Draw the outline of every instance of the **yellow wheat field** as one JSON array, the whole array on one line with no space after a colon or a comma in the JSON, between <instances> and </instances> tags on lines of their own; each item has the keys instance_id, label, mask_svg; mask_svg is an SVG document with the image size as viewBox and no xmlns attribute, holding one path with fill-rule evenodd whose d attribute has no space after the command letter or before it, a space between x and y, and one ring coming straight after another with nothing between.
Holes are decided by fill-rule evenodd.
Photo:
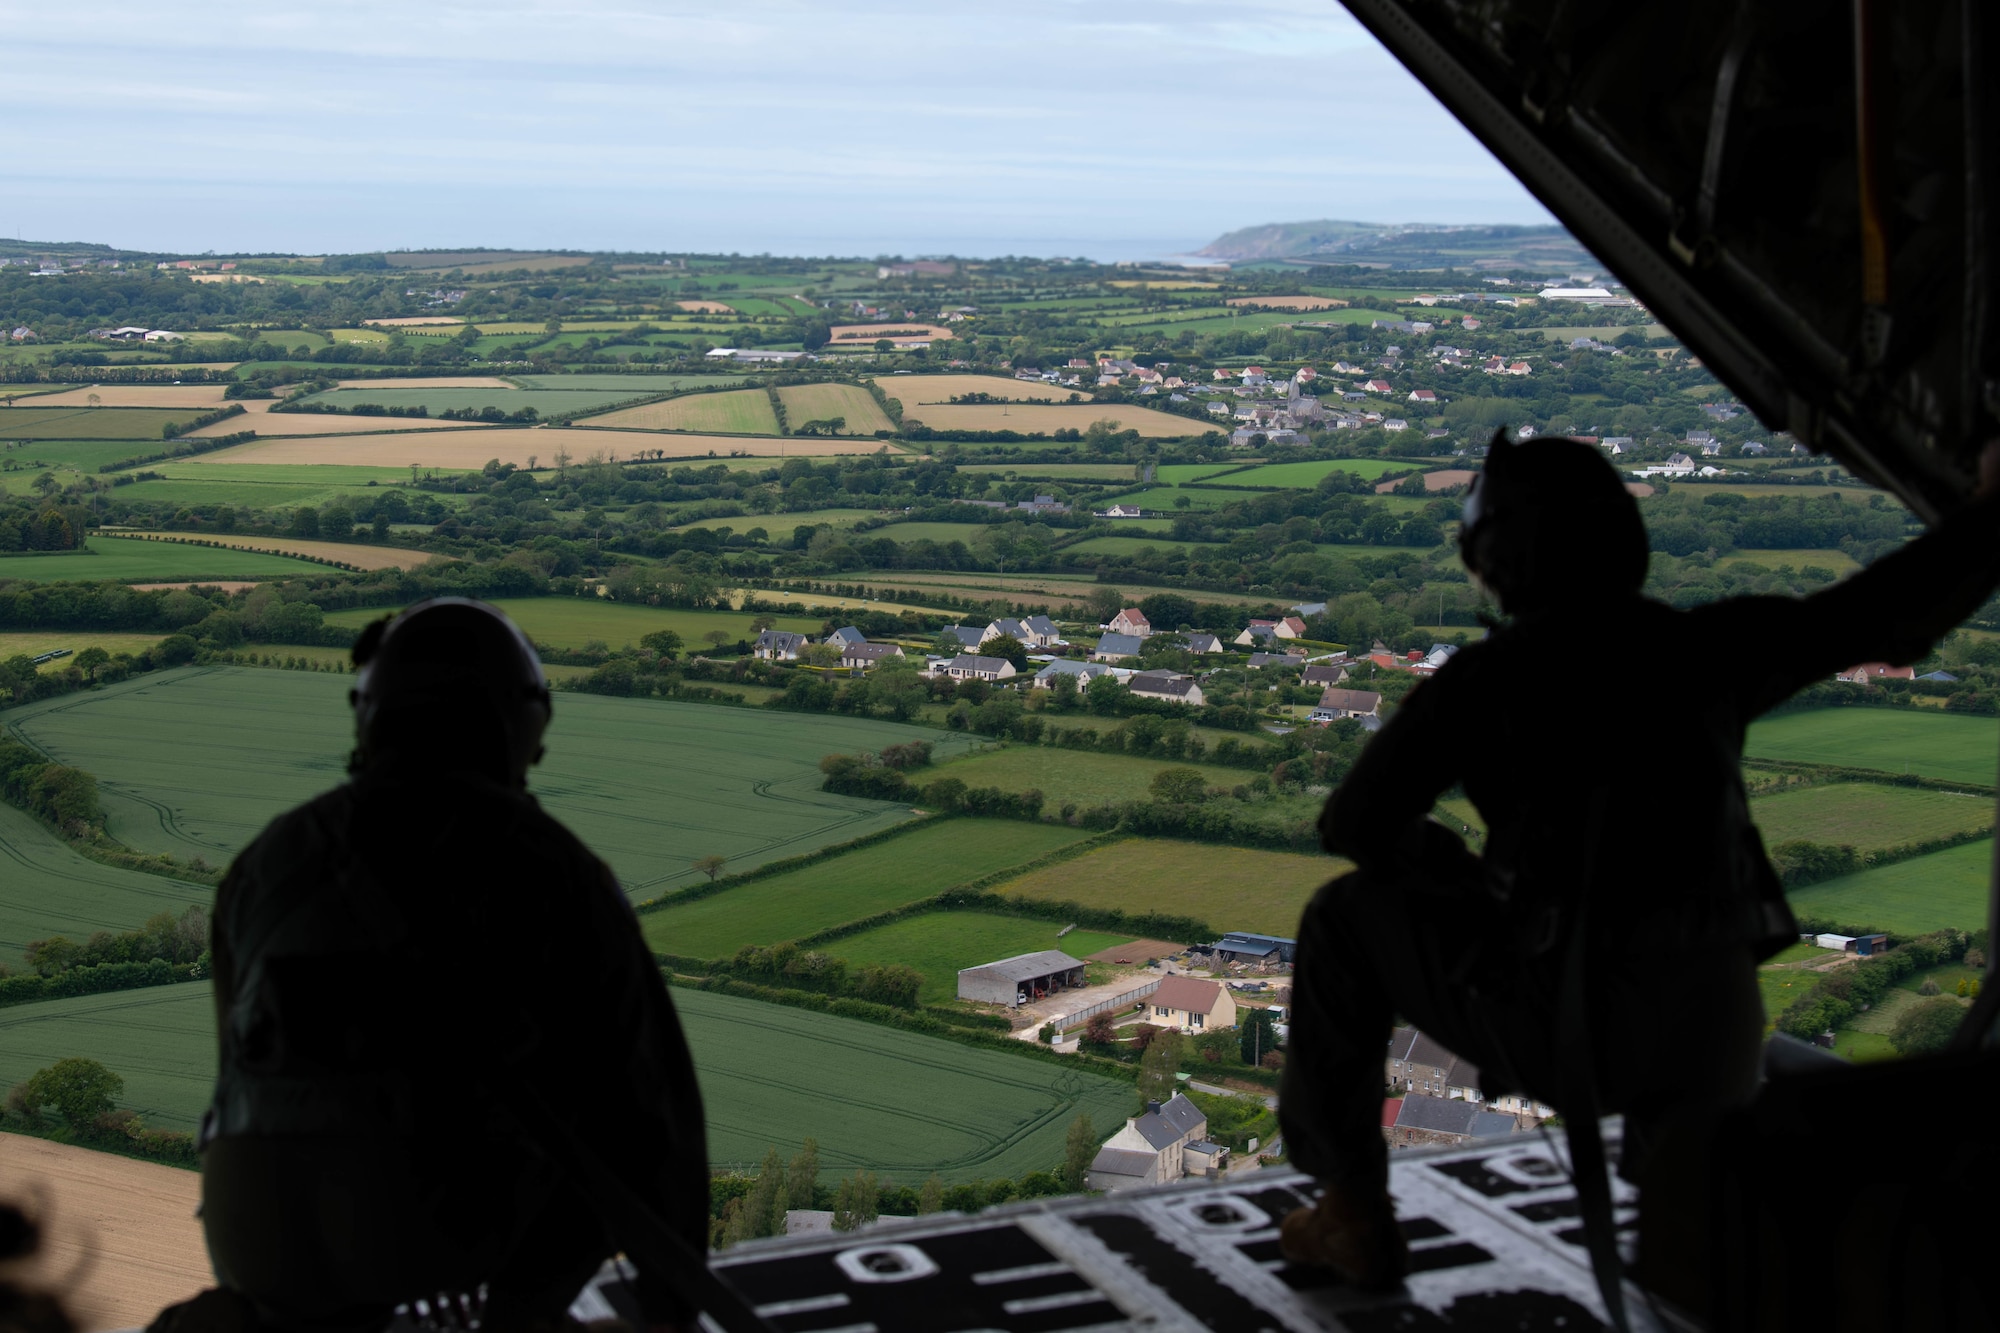
<instances>
[{"instance_id":1,"label":"yellow wheat field","mask_svg":"<svg viewBox=\"0 0 2000 1333\"><path fill-rule=\"evenodd\" d=\"M687 299L678 301L676 305L680 310L697 313L736 314L733 308L721 302L707 300Z\"/></svg>"},{"instance_id":2,"label":"yellow wheat field","mask_svg":"<svg viewBox=\"0 0 2000 1333\"><path fill-rule=\"evenodd\" d=\"M410 327L459 324L465 322L458 317L442 316L413 316L411 317L395 317L368 319L363 322L371 326L394 327Z\"/></svg>"},{"instance_id":3,"label":"yellow wheat field","mask_svg":"<svg viewBox=\"0 0 2000 1333\"><path fill-rule=\"evenodd\" d=\"M871 347L876 341L886 338L895 343L949 339L954 336L950 329L940 325L913 321L859 325L833 325L829 332L830 345Z\"/></svg>"},{"instance_id":4,"label":"yellow wheat field","mask_svg":"<svg viewBox=\"0 0 2000 1333\"><path fill-rule=\"evenodd\" d=\"M246 414L230 417L189 433L193 437L214 437L253 429L261 436L296 436L443 430L468 428L472 423L380 416L359 416L325 413L271 413L272 400L245 401Z\"/></svg>"},{"instance_id":5,"label":"yellow wheat field","mask_svg":"<svg viewBox=\"0 0 2000 1333\"><path fill-rule=\"evenodd\" d=\"M164 1306L189 1298L213 1282L196 1213L201 1178L194 1172L12 1134L0 1134L0 1193L37 1213L45 1232L42 1252L21 1276L26 1285L56 1293L85 1330L145 1327Z\"/></svg>"},{"instance_id":6,"label":"yellow wheat field","mask_svg":"<svg viewBox=\"0 0 2000 1333\"><path fill-rule=\"evenodd\" d=\"M1350 303L1342 299L1318 296L1296 296L1261 296L1229 298L1226 304L1237 307L1311 311L1345 307Z\"/></svg>"},{"instance_id":7,"label":"yellow wheat field","mask_svg":"<svg viewBox=\"0 0 2000 1333\"><path fill-rule=\"evenodd\" d=\"M874 380L887 394L901 403L906 416L924 416L920 408L935 403L945 403L951 398L976 392L1011 401L1040 399L1063 403L1074 393L1087 403L1093 396L1088 392L1036 381L1022 381L1007 377L983 375L882 375Z\"/></svg>"},{"instance_id":8,"label":"yellow wheat field","mask_svg":"<svg viewBox=\"0 0 2000 1333\"><path fill-rule=\"evenodd\" d=\"M223 397L225 384L186 385L121 385L87 386L35 397L31 405L38 407L76 406L185 408L206 411L225 406L229 400Z\"/></svg>"},{"instance_id":9,"label":"yellow wheat field","mask_svg":"<svg viewBox=\"0 0 2000 1333\"><path fill-rule=\"evenodd\" d=\"M197 540L202 543L258 551L275 551L285 554L342 562L370 571L386 568L410 569L440 558L430 553L358 543L345 543L300 539L224 534L200 533Z\"/></svg>"}]
</instances>

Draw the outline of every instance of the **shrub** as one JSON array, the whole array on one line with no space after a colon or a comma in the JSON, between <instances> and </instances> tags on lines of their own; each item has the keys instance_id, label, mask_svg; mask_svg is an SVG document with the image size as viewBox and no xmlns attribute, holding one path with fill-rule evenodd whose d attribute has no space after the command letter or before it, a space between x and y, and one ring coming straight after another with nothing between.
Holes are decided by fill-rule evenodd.
<instances>
[{"instance_id":1,"label":"shrub","mask_svg":"<svg viewBox=\"0 0 2000 1333\"><path fill-rule=\"evenodd\" d=\"M1955 999L1940 996L1922 1001L1904 1011L1897 1019L1890 1034L1890 1042L1899 1053L1908 1056L1942 1051L1949 1045L1967 1011Z\"/></svg>"}]
</instances>

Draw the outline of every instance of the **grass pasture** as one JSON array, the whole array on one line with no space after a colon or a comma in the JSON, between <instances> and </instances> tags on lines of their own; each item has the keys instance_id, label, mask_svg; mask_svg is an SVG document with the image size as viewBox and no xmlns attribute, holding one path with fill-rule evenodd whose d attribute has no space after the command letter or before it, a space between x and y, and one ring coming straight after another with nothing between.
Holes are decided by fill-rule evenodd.
<instances>
[{"instance_id":1,"label":"grass pasture","mask_svg":"<svg viewBox=\"0 0 2000 1333\"><path fill-rule=\"evenodd\" d=\"M530 374L510 377L529 390L594 391L614 392L619 399L635 397L645 394L713 386L735 382L738 377L725 375L621 374L584 372L573 374Z\"/></svg>"},{"instance_id":2,"label":"grass pasture","mask_svg":"<svg viewBox=\"0 0 2000 1333\"><path fill-rule=\"evenodd\" d=\"M143 465L145 470L159 474L159 478L130 483L119 490L119 496L187 506L229 505L241 510L266 510L304 505L316 508L337 499L358 501L373 487L409 483L408 468L346 467L335 464L259 465L244 463L216 463L199 459ZM449 506L458 498L450 495L438 497Z\"/></svg>"},{"instance_id":3,"label":"grass pasture","mask_svg":"<svg viewBox=\"0 0 2000 1333\"><path fill-rule=\"evenodd\" d=\"M894 425L871 394L858 386L843 384L813 384L779 388L778 394L786 409L788 425L795 431L807 421L841 418L846 422L841 434L872 436L877 431L894 431Z\"/></svg>"},{"instance_id":4,"label":"grass pasture","mask_svg":"<svg viewBox=\"0 0 2000 1333\"><path fill-rule=\"evenodd\" d=\"M1059 937L1060 923L990 913L942 911L919 914L830 942L825 951L847 961L851 970L866 964L906 964L922 974L925 980L918 996L923 1003L943 1003L956 999L956 977L959 970L1026 953L1056 949L1078 958L1131 941L1132 934L1081 930Z\"/></svg>"},{"instance_id":5,"label":"grass pasture","mask_svg":"<svg viewBox=\"0 0 2000 1333\"><path fill-rule=\"evenodd\" d=\"M1232 787L1254 776L1245 770L1131 756L1025 745L1011 745L956 760L937 771L939 776L957 777L971 787L995 787L1010 791L1042 790L1050 810L1070 801L1084 808L1104 801L1119 802L1143 798L1154 775L1168 768L1195 767L1210 785Z\"/></svg>"},{"instance_id":6,"label":"grass pasture","mask_svg":"<svg viewBox=\"0 0 2000 1333\"><path fill-rule=\"evenodd\" d=\"M886 525L867 534L872 538L886 538L899 542L926 540L942 543L961 541L969 543L988 525L939 521L912 521ZM811 516L799 515L803 519Z\"/></svg>"},{"instance_id":7,"label":"grass pasture","mask_svg":"<svg viewBox=\"0 0 2000 1333\"><path fill-rule=\"evenodd\" d=\"M1294 937L1302 908L1320 885L1353 867L1339 858L1162 839L1127 839L1074 859L1036 870L993 890L1008 897L1047 902L1068 901L1099 908L1119 908L1131 913L1154 911L1204 920L1217 931L1244 930Z\"/></svg>"},{"instance_id":8,"label":"grass pasture","mask_svg":"<svg viewBox=\"0 0 2000 1333\"><path fill-rule=\"evenodd\" d=\"M768 533L789 535L792 529L804 525L849 528L862 521L883 516L877 509L835 508L788 514L747 515L701 519L675 526L677 531L727 529L736 532L746 532L753 528L763 527Z\"/></svg>"},{"instance_id":9,"label":"grass pasture","mask_svg":"<svg viewBox=\"0 0 2000 1333\"><path fill-rule=\"evenodd\" d=\"M948 1184L1020 1175L1060 1164L1067 1126L1081 1111L1099 1126L1114 1127L1137 1108L1131 1085L1059 1064L973 1048L849 1019L687 990L673 993L694 1054L707 1113L709 1154L713 1167L752 1170L771 1145L788 1157L807 1134L816 1137L824 1180L865 1167L896 1183L916 1185L935 1170Z\"/></svg>"},{"instance_id":10,"label":"grass pasture","mask_svg":"<svg viewBox=\"0 0 2000 1333\"><path fill-rule=\"evenodd\" d=\"M2000 720L1961 714L1884 708L1845 707L1787 712L1752 724L1744 752L1749 758L1864 768L1893 774L1908 773L1988 788L1994 781L1994 755L2000 751Z\"/></svg>"},{"instance_id":11,"label":"grass pasture","mask_svg":"<svg viewBox=\"0 0 2000 1333\"><path fill-rule=\"evenodd\" d=\"M320 438L259 440L199 457L195 465L290 465L327 464L388 469L415 466L443 471L478 471L490 458L520 466L551 467L557 452L567 450L573 462L583 463L595 458L629 462L661 456L666 461L704 462L739 454L766 457L870 453L881 445L875 440L824 439L806 442L778 437L733 436L540 427L481 427L442 431L339 435ZM326 417L336 421L367 421L373 419Z\"/></svg>"},{"instance_id":12,"label":"grass pasture","mask_svg":"<svg viewBox=\"0 0 2000 1333\"><path fill-rule=\"evenodd\" d=\"M1064 548L1066 552L1126 556L1138 555L1147 550L1162 551L1184 556L1203 544L1135 536L1105 536L1090 538Z\"/></svg>"},{"instance_id":13,"label":"grass pasture","mask_svg":"<svg viewBox=\"0 0 2000 1333\"><path fill-rule=\"evenodd\" d=\"M1724 565L1740 561L1772 569L1787 565L1796 570L1811 566L1819 566L1840 575L1850 574L1860 567L1847 553L1836 548L1811 549L1738 549L1718 558L1718 563ZM1785 488L1786 494L1805 494L1793 488Z\"/></svg>"},{"instance_id":14,"label":"grass pasture","mask_svg":"<svg viewBox=\"0 0 2000 1333\"><path fill-rule=\"evenodd\" d=\"M1336 459L1330 460L1274 463L1216 478L1217 483L1235 486L1268 487L1275 489L1313 489L1326 476L1336 471L1354 474L1373 481L1388 472L1409 470L1414 464L1392 459Z\"/></svg>"},{"instance_id":15,"label":"grass pasture","mask_svg":"<svg viewBox=\"0 0 2000 1333\"><path fill-rule=\"evenodd\" d=\"M597 427L630 430L731 433L776 436L780 430L765 389L744 389L690 395L626 409L589 419L587 424Z\"/></svg>"},{"instance_id":16,"label":"grass pasture","mask_svg":"<svg viewBox=\"0 0 2000 1333\"><path fill-rule=\"evenodd\" d=\"M269 402L253 401L245 404L248 411L187 433L189 438L212 438L254 430L260 438L398 433L405 435L468 429L471 423L423 418L358 416L318 413L272 413Z\"/></svg>"},{"instance_id":17,"label":"grass pasture","mask_svg":"<svg viewBox=\"0 0 2000 1333\"><path fill-rule=\"evenodd\" d=\"M87 539L83 551L0 556L0 581L47 583L66 581L154 582L259 580L325 573L325 566L284 556L95 534Z\"/></svg>"},{"instance_id":18,"label":"grass pasture","mask_svg":"<svg viewBox=\"0 0 2000 1333\"><path fill-rule=\"evenodd\" d=\"M1864 783L1839 783L1774 793L1754 799L1750 810L1767 847L1798 838L1829 845L1850 845L1863 852L1991 827L1995 818L1991 797Z\"/></svg>"},{"instance_id":19,"label":"grass pasture","mask_svg":"<svg viewBox=\"0 0 2000 1333\"><path fill-rule=\"evenodd\" d=\"M1019 864L1091 836L1086 830L1018 821L954 818L911 829L896 837L689 902L658 907L641 918L645 936L655 950L687 957L726 958L749 944L767 945L801 937L921 900L987 874ZM846 957L837 943L827 952Z\"/></svg>"},{"instance_id":20,"label":"grass pasture","mask_svg":"<svg viewBox=\"0 0 2000 1333\"><path fill-rule=\"evenodd\" d=\"M185 422L200 414L199 409L164 409L144 407L48 407L34 405L0 408L0 439L24 440L159 440L166 425L175 421Z\"/></svg>"},{"instance_id":21,"label":"grass pasture","mask_svg":"<svg viewBox=\"0 0 2000 1333\"><path fill-rule=\"evenodd\" d=\"M948 755L960 742L927 730L846 718L566 694L557 701L547 757L529 783L546 807L611 864L632 897L645 897L693 882L692 860L715 853L740 870L890 827L910 817L907 807L822 793L817 763L827 753L872 750L907 739L934 739ZM141 850L226 861L274 816L339 782L352 741L345 695L350 679L336 674L211 667L152 674L103 689L29 705L3 715L8 729L60 760L97 775L111 835Z\"/></svg>"},{"instance_id":22,"label":"grass pasture","mask_svg":"<svg viewBox=\"0 0 2000 1333\"><path fill-rule=\"evenodd\" d=\"M41 630L0 632L0 662L21 654L31 658L63 648L75 653L94 646L114 655L121 653L137 655L164 637L164 632L113 632L49 629ZM60 670L68 659L60 659L42 666L43 671Z\"/></svg>"},{"instance_id":23,"label":"grass pasture","mask_svg":"<svg viewBox=\"0 0 2000 1333\"><path fill-rule=\"evenodd\" d=\"M1994 849L1990 838L1793 890L1787 896L1795 914L1901 933L1917 933L1946 928L1977 929L1986 922L1988 885Z\"/></svg>"}]
</instances>

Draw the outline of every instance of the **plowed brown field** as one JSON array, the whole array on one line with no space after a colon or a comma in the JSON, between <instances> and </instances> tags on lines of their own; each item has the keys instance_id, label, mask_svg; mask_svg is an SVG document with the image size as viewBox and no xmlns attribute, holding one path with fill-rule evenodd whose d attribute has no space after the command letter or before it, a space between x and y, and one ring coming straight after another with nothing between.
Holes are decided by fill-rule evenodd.
<instances>
[{"instance_id":1,"label":"plowed brown field","mask_svg":"<svg viewBox=\"0 0 2000 1333\"><path fill-rule=\"evenodd\" d=\"M45 1232L42 1252L22 1276L29 1286L57 1292L84 1330L144 1327L165 1306L188 1298L213 1283L196 1211L200 1188L199 1173L13 1134L0 1134L0 1190L38 1215Z\"/></svg>"},{"instance_id":2,"label":"plowed brown field","mask_svg":"<svg viewBox=\"0 0 2000 1333\"><path fill-rule=\"evenodd\" d=\"M1319 296L1296 296L1259 296L1228 298L1227 305L1239 307L1311 311L1345 307L1350 303L1342 299Z\"/></svg>"}]
</instances>

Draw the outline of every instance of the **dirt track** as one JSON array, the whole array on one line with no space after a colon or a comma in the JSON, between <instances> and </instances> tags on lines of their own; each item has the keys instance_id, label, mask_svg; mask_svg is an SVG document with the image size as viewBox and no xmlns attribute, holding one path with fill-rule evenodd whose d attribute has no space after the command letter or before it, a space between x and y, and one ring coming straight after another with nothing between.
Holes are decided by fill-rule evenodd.
<instances>
[{"instance_id":1,"label":"dirt track","mask_svg":"<svg viewBox=\"0 0 2000 1333\"><path fill-rule=\"evenodd\" d=\"M185 1299L212 1283L199 1222L194 1218L201 1178L194 1172L11 1134L0 1134L0 1191L38 1215L44 1229L43 1253L21 1277L28 1285L59 1292L81 1328L88 1330L144 1327L163 1306Z\"/></svg>"}]
</instances>

